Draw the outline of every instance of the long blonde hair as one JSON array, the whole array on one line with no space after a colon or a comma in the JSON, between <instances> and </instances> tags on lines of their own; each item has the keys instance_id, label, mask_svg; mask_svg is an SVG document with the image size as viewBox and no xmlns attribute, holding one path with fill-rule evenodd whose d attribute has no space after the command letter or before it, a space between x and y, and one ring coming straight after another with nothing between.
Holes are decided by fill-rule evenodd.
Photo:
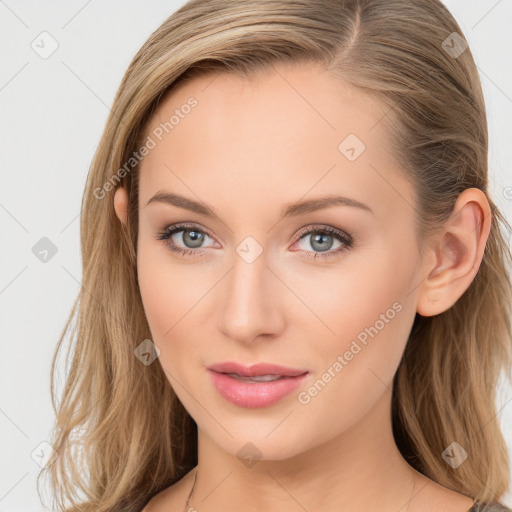
<instances>
[{"instance_id":1,"label":"long blonde hair","mask_svg":"<svg viewBox=\"0 0 512 512\"><path fill-rule=\"evenodd\" d=\"M87 178L81 217L82 286L56 348L52 366L51 390L56 419L52 442L58 456L50 460L40 476L48 472L59 510L78 511L139 511L155 494L179 480L197 464L197 427L174 393L160 365L143 365L134 355L135 348L151 335L140 297L136 269L138 214L138 165L134 158L143 141L144 127L164 94L179 81L209 72L229 72L241 78L272 70L273 64L319 62L335 76L378 98L389 109L382 121L401 172L416 189L415 220L422 239L438 231L451 214L459 193L473 186L485 192L491 206L492 226L484 257L473 283L452 308L432 318L417 315L394 381L392 408L393 429L398 447L409 464L439 484L483 502L500 499L508 487L509 471L506 446L497 417L495 394L500 373L512 367L512 289L509 273L512 256L500 227L511 228L489 196L487 170L488 136L484 100L475 63L457 22L439 0L208 0L192 0L173 13L149 38L132 61L121 82ZM129 199L127 226L120 224L113 206L113 189L120 184L127 188ZM440 455L454 441L468 452L469 458L455 470ZM56 389L58 359L67 335L72 340L66 353L66 382L60 393Z\"/></svg>"}]
</instances>

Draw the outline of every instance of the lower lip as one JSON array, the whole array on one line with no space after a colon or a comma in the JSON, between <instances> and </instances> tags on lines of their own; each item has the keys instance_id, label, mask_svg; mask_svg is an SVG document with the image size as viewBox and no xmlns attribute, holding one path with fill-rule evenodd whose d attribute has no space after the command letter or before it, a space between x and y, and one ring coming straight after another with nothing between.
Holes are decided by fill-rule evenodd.
<instances>
[{"instance_id":1,"label":"lower lip","mask_svg":"<svg viewBox=\"0 0 512 512\"><path fill-rule=\"evenodd\" d=\"M303 384L309 374L307 373L293 377L284 377L274 381L264 382L246 382L238 380L225 374L209 370L214 385L218 391L225 399L234 404L242 407L251 408L259 408L269 406L277 402Z\"/></svg>"}]
</instances>

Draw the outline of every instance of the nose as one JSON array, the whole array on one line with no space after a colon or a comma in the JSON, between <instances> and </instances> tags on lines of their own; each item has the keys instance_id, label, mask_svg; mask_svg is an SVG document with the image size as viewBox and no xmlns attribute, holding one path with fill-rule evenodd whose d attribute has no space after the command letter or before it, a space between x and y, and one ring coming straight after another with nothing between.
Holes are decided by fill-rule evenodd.
<instances>
[{"instance_id":1,"label":"nose","mask_svg":"<svg viewBox=\"0 0 512 512\"><path fill-rule=\"evenodd\" d=\"M284 315L283 290L284 286L276 276L277 271L269 268L265 250L254 261L248 262L236 253L233 259L233 268L225 278L223 287L220 292L221 296L218 319L220 331L227 337L240 343L249 344L255 341L260 336L260 339L277 336L284 328L285 320Z\"/></svg>"}]
</instances>

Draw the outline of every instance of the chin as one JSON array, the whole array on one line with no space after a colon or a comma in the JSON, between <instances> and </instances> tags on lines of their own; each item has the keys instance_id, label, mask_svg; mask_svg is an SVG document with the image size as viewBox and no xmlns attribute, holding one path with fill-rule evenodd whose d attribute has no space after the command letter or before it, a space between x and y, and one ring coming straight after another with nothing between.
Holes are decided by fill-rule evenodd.
<instances>
[{"instance_id":1,"label":"chin","mask_svg":"<svg viewBox=\"0 0 512 512\"><path fill-rule=\"evenodd\" d=\"M224 426L229 434L222 429L215 432L205 432L212 442L225 451L238 458L249 467L258 461L277 461L289 459L298 455L310 447L305 443L307 437L304 430L298 430L295 425L290 424L286 427L281 422L289 413L279 416L279 420L274 419L256 422L252 419L247 424L241 423L235 425L224 422ZM211 430L211 422L208 429Z\"/></svg>"}]
</instances>

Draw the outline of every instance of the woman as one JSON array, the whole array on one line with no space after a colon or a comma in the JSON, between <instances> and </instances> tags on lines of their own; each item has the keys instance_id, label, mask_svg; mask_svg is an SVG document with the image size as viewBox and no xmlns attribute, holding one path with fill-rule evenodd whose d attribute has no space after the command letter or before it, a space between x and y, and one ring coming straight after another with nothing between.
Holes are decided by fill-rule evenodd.
<instances>
[{"instance_id":1,"label":"woman","mask_svg":"<svg viewBox=\"0 0 512 512\"><path fill-rule=\"evenodd\" d=\"M191 1L168 18L139 50L123 79L88 176L81 219L83 286L68 323L76 342L64 393L58 407L53 444L59 456L47 464L60 509L71 511L258 510L445 511L453 512L509 510L499 500L510 482L506 446L496 415L495 392L500 370L510 371L512 290L507 268L511 255L500 228L509 226L489 195L487 167L488 140L484 100L476 67L458 24L440 2L431 0Z\"/></svg>"}]
</instances>

